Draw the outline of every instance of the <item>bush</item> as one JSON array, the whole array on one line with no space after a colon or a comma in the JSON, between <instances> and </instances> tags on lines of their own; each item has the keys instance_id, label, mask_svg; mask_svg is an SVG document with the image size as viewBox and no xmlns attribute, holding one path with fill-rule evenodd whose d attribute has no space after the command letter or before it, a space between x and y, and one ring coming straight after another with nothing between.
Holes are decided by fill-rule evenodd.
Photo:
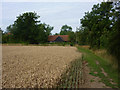
<instances>
[{"instance_id":1,"label":"bush","mask_svg":"<svg viewBox=\"0 0 120 90\"><path fill-rule=\"evenodd\" d=\"M74 46L74 43L70 43L70 46Z\"/></svg>"},{"instance_id":2,"label":"bush","mask_svg":"<svg viewBox=\"0 0 120 90\"><path fill-rule=\"evenodd\" d=\"M110 39L109 41L108 52L113 55L119 60L120 60L120 55L119 57L120 53L120 32L116 32L114 33L113 34L113 35Z\"/></svg>"}]
</instances>

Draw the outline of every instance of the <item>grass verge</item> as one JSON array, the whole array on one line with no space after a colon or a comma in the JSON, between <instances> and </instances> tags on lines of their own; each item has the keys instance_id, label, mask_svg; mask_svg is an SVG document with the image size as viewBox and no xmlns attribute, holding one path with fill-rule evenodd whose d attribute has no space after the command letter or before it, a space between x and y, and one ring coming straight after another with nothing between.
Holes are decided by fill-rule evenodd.
<instances>
[{"instance_id":1,"label":"grass verge","mask_svg":"<svg viewBox=\"0 0 120 90\"><path fill-rule=\"evenodd\" d=\"M83 55L83 59L87 61L91 71L90 71L89 75L90 73L91 75L100 77L102 82L107 86L111 87L112 88L118 88L118 70L113 69L112 66L113 65L108 64L108 63L105 59L101 57L96 55L93 53L88 49L83 48L79 46L77 47L79 51L83 53L84 57ZM103 72L104 69L104 73L105 71L107 75L106 76ZM93 73L96 72L98 73Z\"/></svg>"}]
</instances>

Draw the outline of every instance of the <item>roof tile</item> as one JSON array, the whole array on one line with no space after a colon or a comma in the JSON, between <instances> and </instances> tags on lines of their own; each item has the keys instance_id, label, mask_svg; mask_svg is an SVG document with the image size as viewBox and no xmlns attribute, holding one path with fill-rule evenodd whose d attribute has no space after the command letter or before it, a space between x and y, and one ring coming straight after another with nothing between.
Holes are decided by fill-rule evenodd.
<instances>
[{"instance_id":1,"label":"roof tile","mask_svg":"<svg viewBox=\"0 0 120 90\"><path fill-rule=\"evenodd\" d=\"M68 41L69 35L51 35L49 36L48 37L48 41L54 41L58 36L62 38L64 41Z\"/></svg>"}]
</instances>

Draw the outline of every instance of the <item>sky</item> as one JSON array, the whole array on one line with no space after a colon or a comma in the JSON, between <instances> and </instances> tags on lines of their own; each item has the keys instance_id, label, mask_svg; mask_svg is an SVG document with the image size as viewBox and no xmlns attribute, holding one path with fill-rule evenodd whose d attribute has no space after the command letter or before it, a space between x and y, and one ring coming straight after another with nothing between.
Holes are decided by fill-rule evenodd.
<instances>
[{"instance_id":1,"label":"sky","mask_svg":"<svg viewBox=\"0 0 120 90\"><path fill-rule=\"evenodd\" d=\"M2 3L2 19L0 16L0 21L2 21L2 24L0 24L2 29L3 30L5 31L7 26L11 25L12 24L13 24L16 19L16 17L23 13L28 12L35 12L40 16L39 20L43 23L49 24L49 25L54 27L53 31L52 29L52 34L59 33L62 26L66 24L72 27L73 31L76 31L76 27L79 27L80 25L80 20L85 14L85 12L90 11L91 11L92 6L95 4L100 3L100 1L89 2L88 0L88 2L85 0L85 2L54 2L26 2L28 1L24 2L9 2L6 0L3 2Z\"/></svg>"}]
</instances>

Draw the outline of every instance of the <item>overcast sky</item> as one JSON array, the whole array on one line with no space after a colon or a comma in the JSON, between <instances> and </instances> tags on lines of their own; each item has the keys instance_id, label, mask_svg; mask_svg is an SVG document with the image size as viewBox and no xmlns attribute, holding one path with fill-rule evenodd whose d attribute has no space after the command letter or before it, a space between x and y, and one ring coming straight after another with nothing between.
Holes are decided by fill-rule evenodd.
<instances>
[{"instance_id":1,"label":"overcast sky","mask_svg":"<svg viewBox=\"0 0 120 90\"><path fill-rule=\"evenodd\" d=\"M54 27L53 32L52 30L53 35L54 33L58 33L60 32L60 28L63 27L61 26L66 24L69 25L73 28L73 31L76 31L76 27L80 26L80 19L85 15L84 13L91 10L91 9L94 4L101 3L98 1L94 2L2 2L2 30L5 30L7 26L10 26L8 25L13 24L16 19L16 16L20 16L18 15L26 12L33 12L35 11L40 17L41 22L45 22L45 23L50 25Z\"/></svg>"}]
</instances>

